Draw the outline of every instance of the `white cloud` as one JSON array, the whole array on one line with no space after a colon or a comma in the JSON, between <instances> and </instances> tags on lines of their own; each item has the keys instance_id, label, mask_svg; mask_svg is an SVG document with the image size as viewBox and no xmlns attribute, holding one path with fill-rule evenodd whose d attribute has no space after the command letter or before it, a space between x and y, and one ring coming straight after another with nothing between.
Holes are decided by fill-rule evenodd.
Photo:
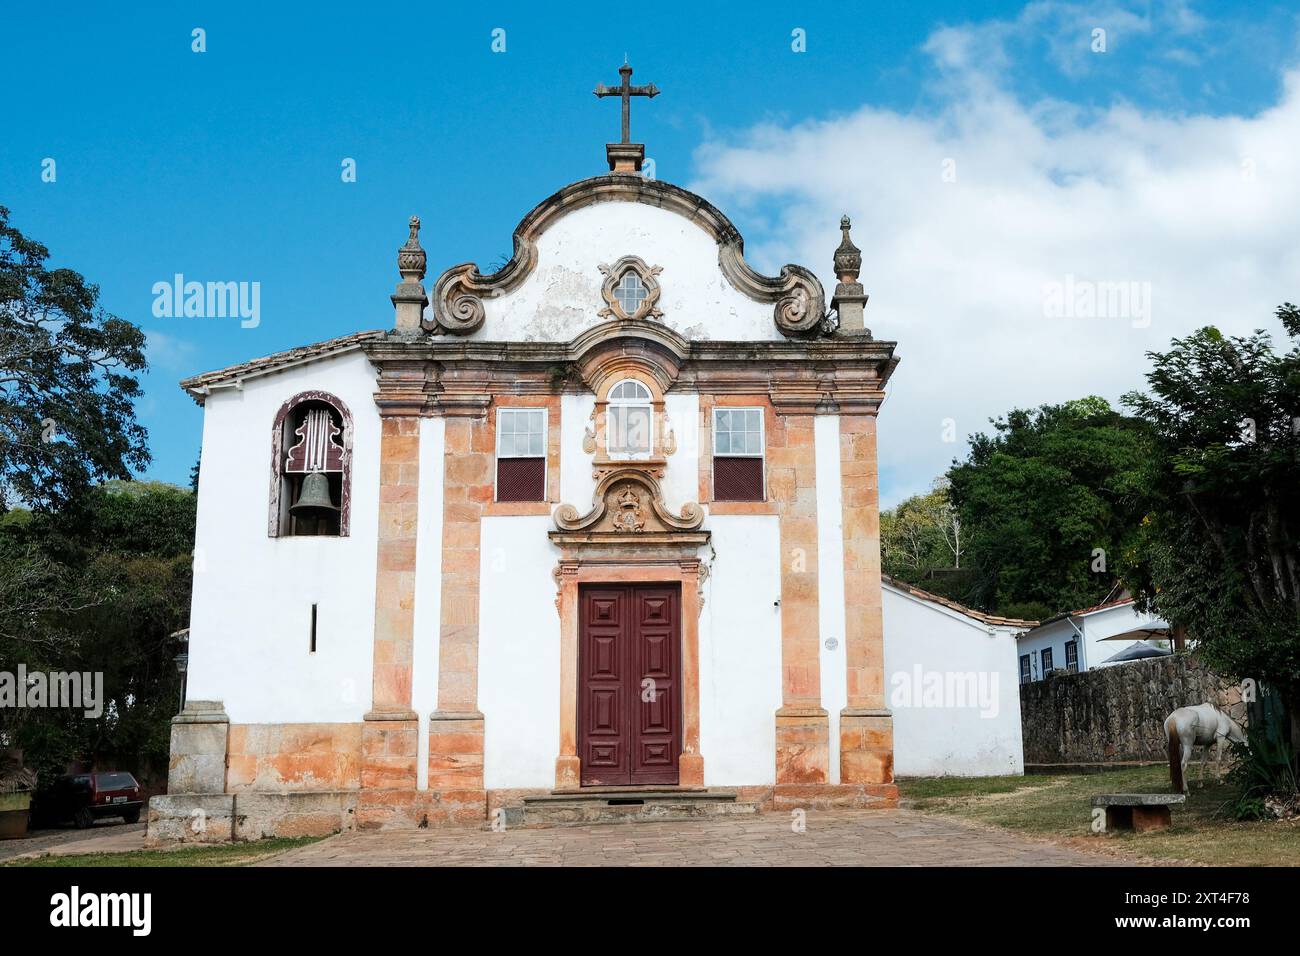
<instances>
[{"instance_id":1,"label":"white cloud","mask_svg":"<svg viewBox=\"0 0 1300 956\"><path fill-rule=\"evenodd\" d=\"M879 339L896 339L901 360L881 417L882 496L886 504L925 488L966 446L941 442L942 420L953 417L962 439L1008 409L1099 394L1115 402L1124 391L1145 385L1146 353L1206 323L1238 335L1262 326L1278 332L1271 313L1280 302L1300 300L1300 150L1300 70L1286 74L1278 103L1252 116L1179 115L1121 103L1099 110L1046 99L1026 103L1009 94L1001 37L982 58L970 52L992 33L983 26L945 29L933 35L926 50L944 64L942 105L924 114L866 107L841 118L786 126L764 125L699 148L695 189L725 209L760 209L771 228L768 243L750 244L749 258L770 272L787 260L808 263L831 289L830 261L842 212L854 217L853 239L863 249L863 282L870 295L866 322ZM1046 318L1044 289L1067 278L1081 281L1150 283L1152 305L1149 328L1139 318ZM1184 32L1201 27L1192 14L1174 9ZM955 160L956 182L942 181L943 160Z\"/></svg>"},{"instance_id":2,"label":"white cloud","mask_svg":"<svg viewBox=\"0 0 1300 956\"><path fill-rule=\"evenodd\" d=\"M145 352L152 371L191 374L197 349L194 343L155 329L147 329L146 334Z\"/></svg>"}]
</instances>

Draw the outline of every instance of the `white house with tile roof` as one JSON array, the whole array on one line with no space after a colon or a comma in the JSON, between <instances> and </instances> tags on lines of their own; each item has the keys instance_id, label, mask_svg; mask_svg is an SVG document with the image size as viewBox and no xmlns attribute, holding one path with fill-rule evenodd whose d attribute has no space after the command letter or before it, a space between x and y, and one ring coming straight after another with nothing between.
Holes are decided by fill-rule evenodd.
<instances>
[{"instance_id":1,"label":"white house with tile roof","mask_svg":"<svg viewBox=\"0 0 1300 956\"><path fill-rule=\"evenodd\" d=\"M1126 593L1120 593L1093 607L1066 612L1047 619L1019 635L1018 642L1018 678L1020 682L1030 682L1042 679L1054 669L1074 673L1108 665L1110 658L1143 640L1162 641L1169 639L1169 623L1157 615L1137 610L1134 599Z\"/></svg>"},{"instance_id":2,"label":"white house with tile roof","mask_svg":"<svg viewBox=\"0 0 1300 956\"><path fill-rule=\"evenodd\" d=\"M985 614L887 576L882 577L886 695L893 717L895 740L895 772L901 776L984 776L1022 773L1024 764L1017 672L1016 636L1036 622Z\"/></svg>"}]
</instances>

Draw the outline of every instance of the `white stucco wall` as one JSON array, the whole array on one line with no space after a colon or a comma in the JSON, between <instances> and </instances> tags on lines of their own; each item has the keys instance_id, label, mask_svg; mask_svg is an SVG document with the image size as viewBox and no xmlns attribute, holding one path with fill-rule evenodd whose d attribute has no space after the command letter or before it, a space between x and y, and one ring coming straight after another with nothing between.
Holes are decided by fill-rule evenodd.
<instances>
[{"instance_id":1,"label":"white stucco wall","mask_svg":"<svg viewBox=\"0 0 1300 956\"><path fill-rule=\"evenodd\" d=\"M937 604L927 602L885 585L883 591L886 701L894 716L895 773L901 776L936 775L975 776L1023 773L1023 754L1015 640L1011 629L993 628ZM942 686L951 680L975 691L926 697L926 687Z\"/></svg>"},{"instance_id":2,"label":"white stucco wall","mask_svg":"<svg viewBox=\"0 0 1300 956\"><path fill-rule=\"evenodd\" d=\"M427 789L428 773L429 726L427 717L437 708L441 598L443 499L445 460L445 417L420 418L419 481L417 508L417 546L412 658L412 706L419 716L418 740L417 789Z\"/></svg>"},{"instance_id":3,"label":"white stucco wall","mask_svg":"<svg viewBox=\"0 0 1300 956\"><path fill-rule=\"evenodd\" d=\"M608 320L596 314L603 308L601 263L611 265L624 255L637 255L649 265L663 267L657 278L663 291L657 306L664 312L661 321L688 339L733 340L779 340L783 337L774 323L772 305L755 302L730 285L719 267L717 243L705 231L674 212L641 203L603 202L572 211L555 222L539 239L536 269L518 288L502 296L484 299L486 321L473 337L488 340L567 341L589 327Z\"/></svg>"},{"instance_id":4,"label":"white stucco wall","mask_svg":"<svg viewBox=\"0 0 1300 956\"><path fill-rule=\"evenodd\" d=\"M665 396L665 413L669 420L677 445L675 453L668 457L665 476L661 484L666 504L673 514L680 514L681 507L687 502L699 502L699 404L698 395L694 393L671 393Z\"/></svg>"},{"instance_id":5,"label":"white stucco wall","mask_svg":"<svg viewBox=\"0 0 1300 956\"><path fill-rule=\"evenodd\" d=\"M490 516L483 518L481 533L479 671L479 705L485 720L485 784L487 788L551 788L555 780L555 759L559 752L560 654L559 617L555 606L556 586L550 573L560 554L546 535L553 525L549 516Z\"/></svg>"},{"instance_id":6,"label":"white stucco wall","mask_svg":"<svg viewBox=\"0 0 1300 956\"><path fill-rule=\"evenodd\" d=\"M840 456L839 416L817 416L814 428L817 506L821 703L829 718L829 783L840 783L839 738L840 711L847 705L847 676L844 635L845 629L845 594L842 495ZM834 647L827 647L828 639L833 639Z\"/></svg>"},{"instance_id":7,"label":"white stucco wall","mask_svg":"<svg viewBox=\"0 0 1300 956\"><path fill-rule=\"evenodd\" d=\"M780 608L775 604L780 598L780 546L777 516L709 516L705 525L713 532L712 547L716 554L705 590L706 603L700 619L701 751L704 757L706 786L727 786L775 783L775 714L781 703Z\"/></svg>"},{"instance_id":8,"label":"white stucco wall","mask_svg":"<svg viewBox=\"0 0 1300 956\"><path fill-rule=\"evenodd\" d=\"M591 418L595 405L595 396L589 393L579 394L563 394L561 399L560 503L573 504L582 515L590 508L596 482L592 476L592 462L594 455L583 451L584 436L588 428L592 427Z\"/></svg>"},{"instance_id":9,"label":"white stucco wall","mask_svg":"<svg viewBox=\"0 0 1300 956\"><path fill-rule=\"evenodd\" d=\"M188 698L222 700L233 723L359 721L370 706L372 669L380 422L374 400L375 372L364 355L352 353L247 381L242 389L220 388L206 398L195 551L195 571L190 627ZM349 537L269 537L267 533L273 423L281 404L297 393L310 389L329 391L347 404L354 421L351 526ZM318 604L317 651L309 652L311 604Z\"/></svg>"}]
</instances>

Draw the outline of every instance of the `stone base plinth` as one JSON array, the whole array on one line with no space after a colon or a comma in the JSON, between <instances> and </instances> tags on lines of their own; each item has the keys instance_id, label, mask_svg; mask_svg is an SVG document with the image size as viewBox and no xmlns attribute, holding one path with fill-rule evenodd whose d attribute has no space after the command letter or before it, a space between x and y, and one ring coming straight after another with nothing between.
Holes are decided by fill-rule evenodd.
<instances>
[{"instance_id":1,"label":"stone base plinth","mask_svg":"<svg viewBox=\"0 0 1300 956\"><path fill-rule=\"evenodd\" d=\"M581 769L580 758L575 755L559 755L556 760L556 775L555 790L571 790L580 788L580 775Z\"/></svg>"},{"instance_id":2,"label":"stone base plinth","mask_svg":"<svg viewBox=\"0 0 1300 956\"><path fill-rule=\"evenodd\" d=\"M840 781L847 784L889 784L893 782L893 740L892 717L888 711L843 709L840 714L839 730L840 742Z\"/></svg>"},{"instance_id":3,"label":"stone base plinth","mask_svg":"<svg viewBox=\"0 0 1300 956\"><path fill-rule=\"evenodd\" d=\"M192 793L197 794L222 793L226 788L225 777L229 730L229 718L220 701L194 701L186 702L180 714L173 718L171 727L168 790L170 794Z\"/></svg>"},{"instance_id":4,"label":"stone base plinth","mask_svg":"<svg viewBox=\"0 0 1300 956\"><path fill-rule=\"evenodd\" d=\"M150 799L145 844L151 846L174 844L215 844L231 842L234 838L235 795L220 793L159 795Z\"/></svg>"},{"instance_id":5,"label":"stone base plinth","mask_svg":"<svg viewBox=\"0 0 1300 956\"><path fill-rule=\"evenodd\" d=\"M482 792L484 788L484 722L482 713L437 711L431 715L429 721L429 765L428 786L431 791L445 791L452 792L471 791Z\"/></svg>"},{"instance_id":6,"label":"stone base plinth","mask_svg":"<svg viewBox=\"0 0 1300 956\"><path fill-rule=\"evenodd\" d=\"M444 790L408 791L389 790L385 791L363 791L359 794L358 825L361 829L374 830L410 829L449 825L464 825L481 826L487 819L487 795L485 790Z\"/></svg>"},{"instance_id":7,"label":"stone base plinth","mask_svg":"<svg viewBox=\"0 0 1300 956\"><path fill-rule=\"evenodd\" d=\"M176 844L209 844L256 840L271 837L324 836L355 828L358 799L358 791L297 791L282 793L208 794L159 795L150 799L146 845L157 846Z\"/></svg>"},{"instance_id":8,"label":"stone base plinth","mask_svg":"<svg viewBox=\"0 0 1300 956\"><path fill-rule=\"evenodd\" d=\"M362 731L361 772L361 788L368 790L414 790L416 786L418 754L418 716L412 712L381 713L373 712L366 715Z\"/></svg>"},{"instance_id":9,"label":"stone base plinth","mask_svg":"<svg viewBox=\"0 0 1300 956\"><path fill-rule=\"evenodd\" d=\"M883 784L858 784L778 785L773 788L770 804L763 808L775 811L795 809L811 809L818 810L838 808L864 808L883 809L897 807L899 798L897 787L893 783Z\"/></svg>"},{"instance_id":10,"label":"stone base plinth","mask_svg":"<svg viewBox=\"0 0 1300 956\"><path fill-rule=\"evenodd\" d=\"M825 784L829 778L829 716L823 708L805 708L783 707L776 713L776 784Z\"/></svg>"},{"instance_id":11,"label":"stone base plinth","mask_svg":"<svg viewBox=\"0 0 1300 956\"><path fill-rule=\"evenodd\" d=\"M704 761L701 754L687 754L683 753L679 757L679 786L686 787L700 787L704 785Z\"/></svg>"}]
</instances>

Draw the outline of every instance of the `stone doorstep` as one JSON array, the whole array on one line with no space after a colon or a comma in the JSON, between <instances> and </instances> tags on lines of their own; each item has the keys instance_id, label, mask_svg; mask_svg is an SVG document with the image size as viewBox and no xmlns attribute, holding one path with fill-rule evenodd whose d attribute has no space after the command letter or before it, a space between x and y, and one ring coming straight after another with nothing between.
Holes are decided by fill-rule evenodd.
<instances>
[{"instance_id":1,"label":"stone doorstep","mask_svg":"<svg viewBox=\"0 0 1300 956\"><path fill-rule=\"evenodd\" d=\"M647 822L682 821L715 819L722 816L751 815L759 812L759 804L752 802L738 801L736 791L687 788L653 787L649 788L596 788L579 791L560 791L523 798L522 806L504 808L506 826L537 828Z\"/></svg>"},{"instance_id":2,"label":"stone doorstep","mask_svg":"<svg viewBox=\"0 0 1300 956\"><path fill-rule=\"evenodd\" d=\"M645 786L641 787L608 787L554 790L549 794L532 795L523 797L524 804L546 802L619 800L653 800L660 801L683 800L713 800L736 801L738 794L733 790L713 790L702 787Z\"/></svg>"}]
</instances>

